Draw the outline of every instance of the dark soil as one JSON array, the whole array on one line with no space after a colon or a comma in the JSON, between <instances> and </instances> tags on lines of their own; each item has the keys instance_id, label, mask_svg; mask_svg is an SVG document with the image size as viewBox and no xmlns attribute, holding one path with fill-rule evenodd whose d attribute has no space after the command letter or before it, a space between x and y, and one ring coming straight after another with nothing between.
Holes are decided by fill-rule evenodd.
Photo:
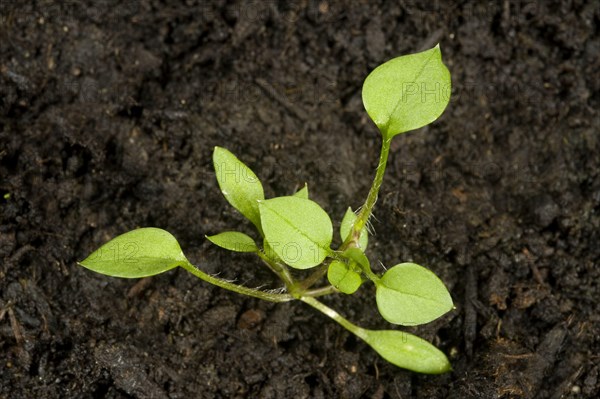
<instances>
[{"instance_id":1,"label":"dark soil","mask_svg":"<svg viewBox=\"0 0 600 399\"><path fill-rule=\"evenodd\" d=\"M182 1L172 5L153 0L65 2L1 0L0 81L0 398L595 398L600 396L600 116L600 4L597 0L475 2L422 2L294 1ZM348 332L301 303L271 304L211 287L180 269L142 281L102 277L75 264L110 238L139 226L157 226L177 236L187 256L203 270L253 286L278 284L254 257L227 253L207 244L204 235L237 228L251 232L250 226L222 198L212 172L211 153L215 145L227 147L257 172L269 196L289 194L307 182L312 196L339 222L347 206L358 207L365 197L376 166L380 137L361 106L361 82L374 67L392 57L429 48L439 41L455 87L452 100L442 119L426 128L396 138L376 215L369 255L374 263L388 266L411 260L432 268L447 284L458 308L441 319L413 330L448 353L455 371L441 376L421 376L388 364ZM355 297L334 296L326 301L360 326L390 328L375 311L372 287L364 286Z\"/></svg>"}]
</instances>

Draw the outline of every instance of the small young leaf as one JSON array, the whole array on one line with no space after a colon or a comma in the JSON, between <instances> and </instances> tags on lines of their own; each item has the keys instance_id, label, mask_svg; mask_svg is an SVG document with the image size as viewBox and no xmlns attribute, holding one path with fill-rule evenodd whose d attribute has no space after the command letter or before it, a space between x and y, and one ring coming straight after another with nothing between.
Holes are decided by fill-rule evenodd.
<instances>
[{"instance_id":1,"label":"small young leaf","mask_svg":"<svg viewBox=\"0 0 600 399\"><path fill-rule=\"evenodd\" d=\"M396 366L421 373L430 374L439 374L447 372L451 370L451 366L445 354L425 340L411 334L402 331L388 330L378 331L361 329L361 337L377 352L385 359Z\"/></svg>"},{"instance_id":2,"label":"small young leaf","mask_svg":"<svg viewBox=\"0 0 600 399\"><path fill-rule=\"evenodd\" d=\"M309 199L309 195L308 188L307 184L305 183L304 187L296 192L293 196L302 198L307 199Z\"/></svg>"},{"instance_id":3,"label":"small young leaf","mask_svg":"<svg viewBox=\"0 0 600 399\"><path fill-rule=\"evenodd\" d=\"M352 294L357 291L362 283L362 279L360 275L354 271L350 269L346 263L337 260L333 260L329 266L327 276L330 283L341 292L347 294Z\"/></svg>"},{"instance_id":4,"label":"small young leaf","mask_svg":"<svg viewBox=\"0 0 600 399\"><path fill-rule=\"evenodd\" d=\"M385 139L390 139L395 135L419 128L432 122L440 116L449 102L451 87L450 73L442 61L440 48L438 44L437 46L427 51L395 58L379 66L371 72L365 80L363 85L362 96L366 111L378 127Z\"/></svg>"},{"instance_id":5,"label":"small young leaf","mask_svg":"<svg viewBox=\"0 0 600 399\"><path fill-rule=\"evenodd\" d=\"M357 215L353 212L351 208L349 207L346 212L341 223L340 228L340 235L343 241L345 241L350 233L356 219ZM361 235L359 241L359 246L362 251L365 252L368 245L368 232L366 226L361 230Z\"/></svg>"},{"instance_id":6,"label":"small young leaf","mask_svg":"<svg viewBox=\"0 0 600 399\"><path fill-rule=\"evenodd\" d=\"M310 200L292 196L274 198L264 201L260 201L259 206L262 227L266 238L272 249L285 263L294 268L305 269L313 267L321 263L331 251L329 247L332 240L332 223L326 212L316 203Z\"/></svg>"},{"instance_id":7,"label":"small young leaf","mask_svg":"<svg viewBox=\"0 0 600 399\"><path fill-rule=\"evenodd\" d=\"M343 252L344 256L352 260L362 267L363 270L367 270L366 269L370 270L370 263L368 259L362 251L361 249L357 248L350 248Z\"/></svg>"},{"instance_id":8,"label":"small young leaf","mask_svg":"<svg viewBox=\"0 0 600 399\"><path fill-rule=\"evenodd\" d=\"M215 147L213 154L213 161L217 180L222 193L230 204L253 223L261 233L260 217L258 209L258 200L264 200L264 191L260 181L254 172L229 151L220 147Z\"/></svg>"},{"instance_id":9,"label":"small young leaf","mask_svg":"<svg viewBox=\"0 0 600 399\"><path fill-rule=\"evenodd\" d=\"M167 231L156 228L140 228L118 236L102 246L79 264L98 273L116 277L131 278L137 278L155 275L171 269L179 265L188 263L176 239Z\"/></svg>"},{"instance_id":10,"label":"small young leaf","mask_svg":"<svg viewBox=\"0 0 600 399\"><path fill-rule=\"evenodd\" d=\"M240 232L224 232L216 235L210 236L206 236L207 239L216 245L225 249L238 252L257 252L258 248L252 238L245 234Z\"/></svg>"},{"instance_id":11,"label":"small young leaf","mask_svg":"<svg viewBox=\"0 0 600 399\"><path fill-rule=\"evenodd\" d=\"M436 319L449 311L453 308L453 302L443 282L432 271L413 263L402 263L391 268L383 275L377 284L376 299L379 311L383 317L390 323L409 326L424 324Z\"/></svg>"}]
</instances>

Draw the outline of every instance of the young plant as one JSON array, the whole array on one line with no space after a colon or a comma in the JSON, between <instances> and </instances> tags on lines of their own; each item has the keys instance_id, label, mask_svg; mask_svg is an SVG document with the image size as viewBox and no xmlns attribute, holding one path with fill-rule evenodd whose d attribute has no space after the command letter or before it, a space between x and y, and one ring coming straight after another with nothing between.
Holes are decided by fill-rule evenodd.
<instances>
[{"instance_id":1,"label":"young plant","mask_svg":"<svg viewBox=\"0 0 600 399\"><path fill-rule=\"evenodd\" d=\"M354 294L366 281L374 284L377 307L382 317L393 325L412 326L423 324L438 318L453 308L452 299L442 281L428 269L413 263L401 263L393 266L380 276L374 272L365 253L368 245L367 225L377 199L387 163L391 140L397 135L425 126L438 118L449 103L450 73L442 62L439 45L427 51L395 58L377 67L365 80L362 91L363 102L367 112L382 133L382 143L380 157L374 181L364 204L356 214L349 207L341 222L340 233L341 246L332 249L333 227L328 214L315 202L311 200L306 186L293 195L266 199L261 182L250 169L228 150L218 147L214 149L213 158L217 181L226 200L255 226L260 240L256 240L243 232L229 231L206 237L215 245L231 251L254 253L285 285L281 291L267 291L245 287L210 275L193 266L184 255L177 241L169 232L156 228L140 228L114 238L81 262L81 266L106 275L128 278L148 277L180 266L206 282L238 293L274 302L300 300L323 313L363 340L388 361L400 367L418 372L434 374L448 372L451 367L445 355L428 342L409 333L396 330L373 331L357 326L315 298L332 293ZM312 272L308 274L291 271L308 269ZM328 283L320 284L326 275Z\"/></svg>"}]
</instances>

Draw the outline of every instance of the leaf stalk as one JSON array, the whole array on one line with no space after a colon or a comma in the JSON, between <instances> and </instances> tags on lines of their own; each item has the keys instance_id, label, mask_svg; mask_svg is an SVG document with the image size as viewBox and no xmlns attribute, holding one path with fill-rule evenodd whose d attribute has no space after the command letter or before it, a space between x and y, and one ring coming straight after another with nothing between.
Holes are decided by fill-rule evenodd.
<instances>
[{"instance_id":1,"label":"leaf stalk","mask_svg":"<svg viewBox=\"0 0 600 399\"><path fill-rule=\"evenodd\" d=\"M377 201L380 188L382 184L387 164L390 149L391 139L383 135L383 139L380 153L379 162L377 167L376 174L366 200L359 213L354 223L350 234L340 248L342 251L348 248L357 246L362 231L372 214L374 205Z\"/></svg>"}]
</instances>

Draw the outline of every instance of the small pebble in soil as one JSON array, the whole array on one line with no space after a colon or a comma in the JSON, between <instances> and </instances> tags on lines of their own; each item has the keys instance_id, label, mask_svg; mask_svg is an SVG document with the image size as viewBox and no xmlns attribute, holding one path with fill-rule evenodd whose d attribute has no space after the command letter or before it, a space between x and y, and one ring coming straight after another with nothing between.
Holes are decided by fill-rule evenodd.
<instances>
[{"instance_id":1,"label":"small pebble in soil","mask_svg":"<svg viewBox=\"0 0 600 399\"><path fill-rule=\"evenodd\" d=\"M555 203L551 197L547 195L543 195L535 198L532 204L532 208L534 217L534 221L538 226L543 228L548 226L559 216L560 210L559 206Z\"/></svg>"}]
</instances>

